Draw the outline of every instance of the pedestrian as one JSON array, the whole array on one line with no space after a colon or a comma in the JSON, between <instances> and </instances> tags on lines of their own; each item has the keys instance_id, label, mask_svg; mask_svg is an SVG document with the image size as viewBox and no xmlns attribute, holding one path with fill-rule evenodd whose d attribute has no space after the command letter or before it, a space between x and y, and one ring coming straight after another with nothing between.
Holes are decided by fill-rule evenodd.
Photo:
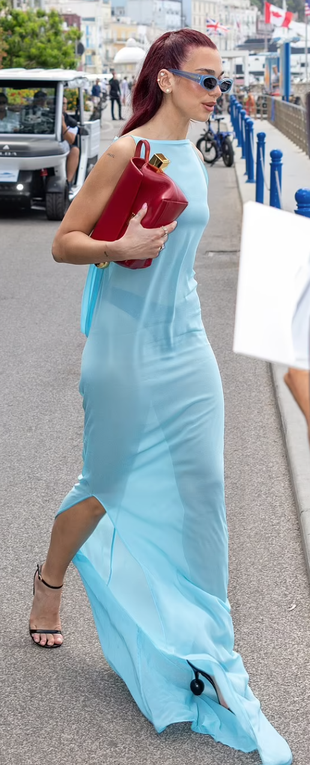
<instances>
[{"instance_id":1,"label":"pedestrian","mask_svg":"<svg viewBox=\"0 0 310 765\"><path fill-rule=\"evenodd\" d=\"M130 81L129 79L128 86L129 90L131 94L135 84L135 78L133 74Z\"/></svg>"},{"instance_id":2,"label":"pedestrian","mask_svg":"<svg viewBox=\"0 0 310 765\"><path fill-rule=\"evenodd\" d=\"M121 91L120 84L115 70L112 77L109 82L110 89L111 111L111 116L112 120L116 119L114 115L114 105L116 101L118 108L119 116L119 120L123 119L121 111Z\"/></svg>"},{"instance_id":3,"label":"pedestrian","mask_svg":"<svg viewBox=\"0 0 310 765\"><path fill-rule=\"evenodd\" d=\"M92 87L92 99L100 99L101 93L101 89L100 82L99 78L97 78L95 83ZM98 103L96 100L95 103Z\"/></svg>"},{"instance_id":4,"label":"pedestrian","mask_svg":"<svg viewBox=\"0 0 310 765\"><path fill-rule=\"evenodd\" d=\"M256 116L256 102L253 93L249 92L247 98L245 102L245 106L246 112L249 117L254 117L255 120Z\"/></svg>"},{"instance_id":5,"label":"pedestrian","mask_svg":"<svg viewBox=\"0 0 310 765\"><path fill-rule=\"evenodd\" d=\"M108 88L107 80L104 77L101 82L101 90L104 103L107 100Z\"/></svg>"},{"instance_id":6,"label":"pedestrian","mask_svg":"<svg viewBox=\"0 0 310 765\"><path fill-rule=\"evenodd\" d=\"M91 99L93 104L92 118L90 119L101 119L101 111L100 107L101 101L101 89L100 82L99 78L97 78L95 83L92 87L91 95Z\"/></svg>"},{"instance_id":7,"label":"pedestrian","mask_svg":"<svg viewBox=\"0 0 310 765\"><path fill-rule=\"evenodd\" d=\"M101 157L64 218L52 246L55 262L90 265L90 276L103 276L83 356L80 388L85 414L83 471L61 506L56 517L45 564L38 566L34 578L35 595L30 620L31 637L40 646L59 647L63 641L59 612L61 587L68 564L73 558L86 587L105 657L127 685L142 712L159 732L172 723L190 720L192 728L242 752L258 750L264 765L291 765L290 748L265 717L248 684L248 677L240 655L234 651L234 633L227 594L228 554L223 461L223 397L219 371L203 325L193 268L196 250L209 217L206 172L200 154L187 136L191 120L204 122L221 93L230 91L232 80L221 80L222 64L216 45L204 34L187 28L164 34L154 42L146 56L134 90L133 113L119 137ZM145 206L132 218L122 239L113 242L98 241L89 237L142 137L150 142L151 153L163 153L170 160L169 174L188 198L188 207L176 223L154 229L143 228ZM151 267L132 271L119 266L115 261L152 258ZM83 309L88 309L88 295L85 291ZM253 651L260 650L253 635ZM108 262L109 268L96 270Z\"/></svg>"},{"instance_id":8,"label":"pedestrian","mask_svg":"<svg viewBox=\"0 0 310 765\"><path fill-rule=\"evenodd\" d=\"M133 96L133 92L135 83L135 78L136 77L132 76L131 80L128 81L128 104L130 104L131 106Z\"/></svg>"},{"instance_id":9,"label":"pedestrian","mask_svg":"<svg viewBox=\"0 0 310 765\"><path fill-rule=\"evenodd\" d=\"M122 101L122 105L126 105L128 101L129 89L127 78L125 75L121 83L121 91Z\"/></svg>"}]
</instances>

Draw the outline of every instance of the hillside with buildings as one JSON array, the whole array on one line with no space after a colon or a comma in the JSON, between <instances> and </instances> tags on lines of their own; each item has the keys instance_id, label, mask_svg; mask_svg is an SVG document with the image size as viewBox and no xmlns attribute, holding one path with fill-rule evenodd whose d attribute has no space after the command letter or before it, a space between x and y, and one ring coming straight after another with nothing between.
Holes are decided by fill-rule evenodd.
<instances>
[{"instance_id":1,"label":"hillside with buildings","mask_svg":"<svg viewBox=\"0 0 310 765\"><path fill-rule=\"evenodd\" d=\"M242 77L245 52L249 53L249 70L252 81L263 82L266 52L276 52L277 48L273 27L266 27L261 6L263 0L212 0L13 0L14 8L41 8L47 11L56 10L63 19L64 28L77 27L81 34L81 43L76 48L79 69L92 74L105 74L109 76L114 67L119 74L135 74L138 62L154 40L164 32L179 29L186 26L211 34L206 25L206 21L219 23L225 31L213 37L222 55L226 72ZM294 77L302 79L305 69L304 24L296 21L292 25L295 37L293 55ZM298 11L301 0L287 0L288 7Z\"/></svg>"},{"instance_id":2,"label":"hillside with buildings","mask_svg":"<svg viewBox=\"0 0 310 765\"><path fill-rule=\"evenodd\" d=\"M46 10L55 9L62 15L66 26L77 26L82 34L81 41L85 50L80 60L80 68L90 72L111 72L115 56L131 37L140 48L147 50L152 42L163 32L189 26L206 33L206 17L216 19L228 28L226 36L216 38L216 43L221 51L234 49L245 40L256 35L259 12L257 6L251 4L249 0L225 0L225 5L217 0L29 0L26 5L34 7L42 7ZM14 7L25 7L25 0L13 0Z\"/></svg>"}]
</instances>

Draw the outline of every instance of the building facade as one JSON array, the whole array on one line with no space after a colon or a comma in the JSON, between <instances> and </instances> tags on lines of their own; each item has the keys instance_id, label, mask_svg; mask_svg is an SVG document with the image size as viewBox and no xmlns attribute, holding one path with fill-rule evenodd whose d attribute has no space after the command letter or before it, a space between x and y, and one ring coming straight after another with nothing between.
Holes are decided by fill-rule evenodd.
<instances>
[{"instance_id":1,"label":"building facade","mask_svg":"<svg viewBox=\"0 0 310 765\"><path fill-rule=\"evenodd\" d=\"M111 21L111 4L110 0L69 0L69 3L62 0L45 0L44 4L45 10L49 10L54 9L64 17L69 16L76 15L80 17L80 30L82 34L81 40L85 50L80 62L80 68L91 73L103 72L104 64L106 58L105 45L105 41L109 35L109 28Z\"/></svg>"},{"instance_id":2,"label":"building facade","mask_svg":"<svg viewBox=\"0 0 310 765\"><path fill-rule=\"evenodd\" d=\"M181 29L182 4L181 0L142 0L127 0L126 9L127 7L127 14L132 20L142 24L150 25L155 25L165 31Z\"/></svg>"},{"instance_id":3,"label":"building facade","mask_svg":"<svg viewBox=\"0 0 310 765\"><path fill-rule=\"evenodd\" d=\"M134 23L131 19L124 17L112 17L111 22L105 32L105 63L108 68L112 68L115 55L126 45L128 39L133 38L136 42L137 46L147 51L150 46L164 31L155 25L150 25ZM134 72L134 67L125 67L124 71L130 71ZM116 70L119 70L116 65Z\"/></svg>"},{"instance_id":4,"label":"building facade","mask_svg":"<svg viewBox=\"0 0 310 765\"><path fill-rule=\"evenodd\" d=\"M257 7L250 4L250 0L216 0L192 0L191 24L193 28L206 33L206 19L209 18L224 25L228 29L227 34L221 36L209 34L221 52L235 49L240 44L248 37L254 37L256 34L257 20L259 11Z\"/></svg>"}]
</instances>

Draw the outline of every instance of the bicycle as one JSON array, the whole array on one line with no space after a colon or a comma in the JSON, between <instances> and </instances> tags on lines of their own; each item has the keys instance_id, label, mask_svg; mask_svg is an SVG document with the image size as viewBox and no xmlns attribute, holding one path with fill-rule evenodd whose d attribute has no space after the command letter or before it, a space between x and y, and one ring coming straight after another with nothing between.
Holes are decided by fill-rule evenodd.
<instances>
[{"instance_id":1,"label":"bicycle","mask_svg":"<svg viewBox=\"0 0 310 765\"><path fill-rule=\"evenodd\" d=\"M206 163L212 165L222 157L225 166L230 167L233 165L234 159L234 151L231 139L230 140L231 131L220 131L220 121L226 118L222 116L217 116L212 118L218 123L217 133L211 128L211 118L208 119L208 126L207 128L197 142L196 146L201 152Z\"/></svg>"}]
</instances>

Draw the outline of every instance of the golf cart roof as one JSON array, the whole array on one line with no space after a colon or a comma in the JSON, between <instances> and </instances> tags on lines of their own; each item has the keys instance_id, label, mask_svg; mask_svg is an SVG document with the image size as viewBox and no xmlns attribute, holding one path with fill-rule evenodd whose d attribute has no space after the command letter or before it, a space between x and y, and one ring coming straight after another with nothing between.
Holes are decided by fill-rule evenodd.
<instances>
[{"instance_id":1,"label":"golf cart roof","mask_svg":"<svg viewBox=\"0 0 310 765\"><path fill-rule=\"evenodd\" d=\"M84 84L86 85L89 80L85 73L72 70L56 69L36 69L14 68L9 69L0 69L0 84L2 79L3 80L29 81L62 82L73 87L77 87Z\"/></svg>"}]
</instances>

